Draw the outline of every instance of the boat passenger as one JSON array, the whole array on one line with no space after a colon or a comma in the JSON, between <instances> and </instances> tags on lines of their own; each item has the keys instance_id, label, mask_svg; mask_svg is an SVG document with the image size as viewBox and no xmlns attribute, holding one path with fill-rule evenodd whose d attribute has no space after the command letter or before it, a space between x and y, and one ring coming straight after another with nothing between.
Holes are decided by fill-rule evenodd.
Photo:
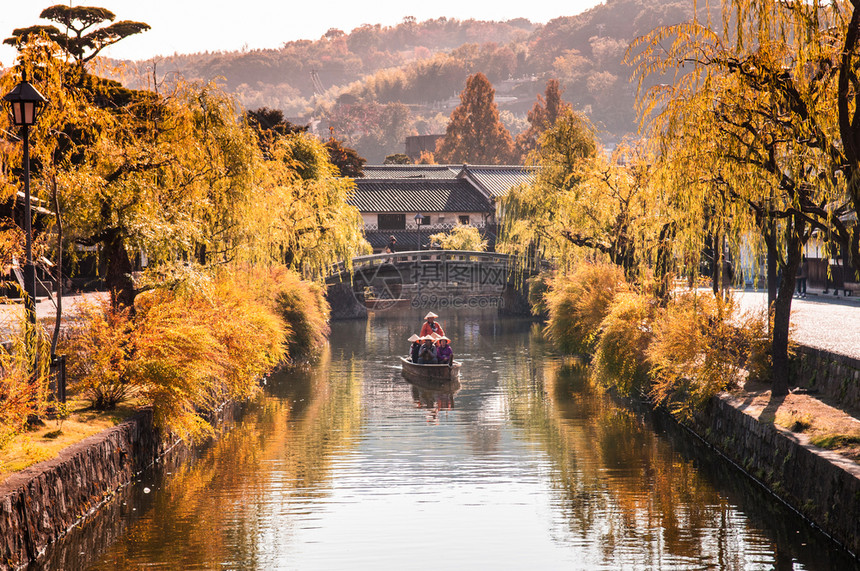
<instances>
[{"instance_id":1,"label":"boat passenger","mask_svg":"<svg viewBox=\"0 0 860 571\"><path fill-rule=\"evenodd\" d=\"M432 336L422 336L423 343L419 352L418 364L437 364L437 351Z\"/></svg>"},{"instance_id":2,"label":"boat passenger","mask_svg":"<svg viewBox=\"0 0 860 571\"><path fill-rule=\"evenodd\" d=\"M443 335L439 340L439 347L437 350L437 360L439 364L444 364L453 365L453 351L449 343L450 339Z\"/></svg>"},{"instance_id":3,"label":"boat passenger","mask_svg":"<svg viewBox=\"0 0 860 571\"><path fill-rule=\"evenodd\" d=\"M422 344L421 339L418 335L413 334L407 339L412 343L410 349L410 358L413 363L417 363L418 361L420 349Z\"/></svg>"},{"instance_id":4,"label":"boat passenger","mask_svg":"<svg viewBox=\"0 0 860 571\"><path fill-rule=\"evenodd\" d=\"M420 334L422 336L426 336L434 333L441 336L445 334L441 325L434 320L439 316L432 312L429 312L425 317L425 322L422 327Z\"/></svg>"}]
</instances>

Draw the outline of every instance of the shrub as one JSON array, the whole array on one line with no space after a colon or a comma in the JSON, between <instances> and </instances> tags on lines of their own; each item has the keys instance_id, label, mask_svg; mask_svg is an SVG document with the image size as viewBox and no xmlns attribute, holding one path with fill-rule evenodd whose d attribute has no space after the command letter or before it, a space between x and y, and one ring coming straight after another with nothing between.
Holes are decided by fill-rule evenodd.
<instances>
[{"instance_id":1,"label":"shrub","mask_svg":"<svg viewBox=\"0 0 860 571\"><path fill-rule=\"evenodd\" d=\"M326 342L329 331L328 320L330 310L323 287L316 283L304 280L294 271L283 268L243 268L235 272L233 279L247 289L254 292L254 296L268 307L282 320L286 335L286 357L294 362L313 357Z\"/></svg>"},{"instance_id":2,"label":"shrub","mask_svg":"<svg viewBox=\"0 0 860 571\"><path fill-rule=\"evenodd\" d=\"M653 382L650 393L656 402L666 405L672 412L688 417L703 406L714 395L733 386L740 380L743 368L766 335L763 330L765 322L762 318L739 316L733 298L724 301L709 294L690 293L677 296L655 320L653 341L647 350L648 360L652 368Z\"/></svg>"},{"instance_id":3,"label":"shrub","mask_svg":"<svg viewBox=\"0 0 860 571\"><path fill-rule=\"evenodd\" d=\"M608 313L616 293L629 291L622 269L617 266L605 264L582 264L572 274L556 278L545 297L549 313L549 319L545 334L563 351L569 353L590 354L595 347L601 323Z\"/></svg>"},{"instance_id":4,"label":"shrub","mask_svg":"<svg viewBox=\"0 0 860 571\"><path fill-rule=\"evenodd\" d=\"M215 279L203 279L196 274L192 288L189 281L164 279L164 287L157 287L137 297L133 319L125 312L115 312L107 302L86 308L69 333L64 349L69 356L69 375L75 389L87 394L96 408L109 408L130 395L137 395L153 408L156 424L184 437L194 438L212 431L205 415L226 399L246 397L257 387L259 378L285 357L287 329L273 310L271 301L262 302L258 289L247 287L250 281L236 273L224 272Z\"/></svg>"},{"instance_id":5,"label":"shrub","mask_svg":"<svg viewBox=\"0 0 860 571\"><path fill-rule=\"evenodd\" d=\"M129 375L130 353L134 344L134 328L128 309L120 311L113 309L108 299L97 303L81 305L75 320L71 322L60 351L69 356L67 373L70 384L69 389L88 398L93 408L108 411L127 398L134 387Z\"/></svg>"},{"instance_id":6,"label":"shrub","mask_svg":"<svg viewBox=\"0 0 860 571\"><path fill-rule=\"evenodd\" d=\"M550 288L552 281L552 277L547 273L541 273L541 274L531 277L526 280L527 286L529 307L532 315L544 317L548 315L548 309L546 301L546 295Z\"/></svg>"},{"instance_id":7,"label":"shrub","mask_svg":"<svg viewBox=\"0 0 860 571\"><path fill-rule=\"evenodd\" d=\"M484 251L487 249L487 241L483 239L478 229L474 226L461 224L458 223L450 232L443 232L434 234L429 237L430 243L438 243L443 250Z\"/></svg>"},{"instance_id":8,"label":"shrub","mask_svg":"<svg viewBox=\"0 0 860 571\"><path fill-rule=\"evenodd\" d=\"M277 311L290 331L287 340L287 353L290 359L294 361L313 357L325 343L329 331L328 322L329 307L321 287L315 284L298 280L294 274L287 274L278 284L278 292L275 298Z\"/></svg>"},{"instance_id":9,"label":"shrub","mask_svg":"<svg viewBox=\"0 0 860 571\"><path fill-rule=\"evenodd\" d=\"M40 416L45 410L50 393L48 389L49 371L49 356L50 342L41 327L37 327L35 333L25 334L29 325L22 317L18 332L10 336L11 345L7 347L0 347L0 449L4 448L11 440L25 428L28 420L32 416ZM36 346L35 353L31 348Z\"/></svg>"},{"instance_id":10,"label":"shrub","mask_svg":"<svg viewBox=\"0 0 860 571\"><path fill-rule=\"evenodd\" d=\"M617 294L609 312L600 325L600 335L595 350L591 371L591 378L600 384L616 388L622 394L628 395L635 391L648 389L649 369L646 358L646 352L653 336L652 328L656 310L653 297L632 292Z\"/></svg>"}]
</instances>

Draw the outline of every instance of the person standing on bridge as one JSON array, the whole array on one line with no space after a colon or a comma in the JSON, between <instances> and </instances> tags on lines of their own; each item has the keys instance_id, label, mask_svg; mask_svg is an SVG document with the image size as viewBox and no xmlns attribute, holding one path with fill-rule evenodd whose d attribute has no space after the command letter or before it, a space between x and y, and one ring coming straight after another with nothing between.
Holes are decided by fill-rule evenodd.
<instances>
[{"instance_id":1,"label":"person standing on bridge","mask_svg":"<svg viewBox=\"0 0 860 571\"><path fill-rule=\"evenodd\" d=\"M422 327L420 334L422 337L430 335L434 333L439 336L445 335L444 331L441 325L434 320L439 316L432 312L429 312L425 317L425 322Z\"/></svg>"},{"instance_id":2,"label":"person standing on bridge","mask_svg":"<svg viewBox=\"0 0 860 571\"><path fill-rule=\"evenodd\" d=\"M396 252L396 245L397 241L395 236L391 234L388 244L385 249L385 253L392 253L392 254Z\"/></svg>"}]
</instances>

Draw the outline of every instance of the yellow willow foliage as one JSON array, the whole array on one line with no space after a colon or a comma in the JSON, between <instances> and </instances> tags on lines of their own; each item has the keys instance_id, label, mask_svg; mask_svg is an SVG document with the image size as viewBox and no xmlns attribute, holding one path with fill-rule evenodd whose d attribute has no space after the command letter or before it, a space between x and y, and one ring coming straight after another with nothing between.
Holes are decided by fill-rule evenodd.
<instances>
[{"instance_id":1,"label":"yellow willow foliage","mask_svg":"<svg viewBox=\"0 0 860 571\"><path fill-rule=\"evenodd\" d=\"M487 241L483 239L478 229L474 226L458 224L449 232L442 232L429 236L430 243L438 243L442 249L447 250L478 251L485 251L487 247Z\"/></svg>"},{"instance_id":2,"label":"yellow willow foliage","mask_svg":"<svg viewBox=\"0 0 860 571\"><path fill-rule=\"evenodd\" d=\"M659 204L659 189L651 183L650 160L634 147L622 144L609 160L598 153L592 128L571 110L566 108L553 126L541 135L539 148L531 155L531 162L538 168L534 184L512 189L499 200L503 223L500 250L526 258L535 255L555 259L566 267L572 267L580 259L605 260L620 265L631 273L638 264L649 261L666 209Z\"/></svg>"},{"instance_id":3,"label":"yellow willow foliage","mask_svg":"<svg viewBox=\"0 0 860 571\"><path fill-rule=\"evenodd\" d=\"M652 296L632 292L617 294L608 313L601 323L599 338L595 349L591 370L591 378L601 385L613 387L623 394L628 395L648 387L649 371L646 359L646 352L653 336L653 326L656 310L656 304Z\"/></svg>"},{"instance_id":4,"label":"yellow willow foliage","mask_svg":"<svg viewBox=\"0 0 860 571\"><path fill-rule=\"evenodd\" d=\"M330 309L325 297L324 288L318 283L304 280L295 272L282 267L250 267L237 269L230 279L243 284L249 289L256 292L257 298L279 317L286 330L286 357L293 362L315 358L326 343L329 330L328 320Z\"/></svg>"},{"instance_id":5,"label":"yellow willow foliage","mask_svg":"<svg viewBox=\"0 0 860 571\"><path fill-rule=\"evenodd\" d=\"M346 203L354 195L354 184L351 179L338 176L336 167L330 163L326 149L318 139L304 133L297 133L282 138L272 147L271 158L263 163L257 194L253 196L252 213L264 229L250 238L256 256L249 261L269 261L285 263L307 276L316 277L323 275L332 263L369 252L370 248L363 235L361 217L356 207Z\"/></svg>"},{"instance_id":6,"label":"yellow willow foliage","mask_svg":"<svg viewBox=\"0 0 860 571\"><path fill-rule=\"evenodd\" d=\"M60 210L64 216L66 249L74 257L74 243L101 244L99 255L110 261L143 252L153 265L191 258L204 265L233 262L286 263L308 275L321 275L330 264L366 251L359 212L347 203L354 189L351 180L339 177L321 142L307 135L285 137L274 145L273 156L263 157L253 130L243 122L236 101L212 84L181 82L167 94L131 90L93 76L71 77L67 66L36 45L25 47L25 56L35 85L52 101L32 131L33 155L43 168L34 174L34 191L43 188L40 177L50 180L55 176L60 188ZM0 145L0 165L19 164L20 145ZM7 74L2 80L8 89L19 76ZM15 180L3 175L0 186L12 188Z\"/></svg>"},{"instance_id":7,"label":"yellow willow foliage","mask_svg":"<svg viewBox=\"0 0 860 571\"><path fill-rule=\"evenodd\" d=\"M40 416L45 410L49 399L50 341L44 330L38 326L35 331L31 329L22 310L17 332L7 335L8 346L0 349L0 449L6 446L12 438L24 430L30 415ZM10 323L3 325L10 327Z\"/></svg>"},{"instance_id":8,"label":"yellow willow foliage","mask_svg":"<svg viewBox=\"0 0 860 571\"><path fill-rule=\"evenodd\" d=\"M647 77L674 75L674 83L650 88L641 99L643 125L648 126L660 160L660 179L680 220L678 247L692 257L697 256L706 235L727 236L736 253L761 250L762 238L771 237L779 242L805 242L813 231L845 230L844 218L851 210L843 169L846 162L840 138L837 103L840 52L845 30L846 2L776 2L761 0L735 0L722 3L723 27L696 21L655 30L632 44L627 60L634 64L641 89Z\"/></svg>"},{"instance_id":9,"label":"yellow willow foliage","mask_svg":"<svg viewBox=\"0 0 860 571\"><path fill-rule=\"evenodd\" d=\"M766 330L767 321L763 314L751 314L741 315L733 298L724 300L711 294L698 294L694 292L680 295L659 313L654 323L653 340L646 351L653 378L650 393L654 400L666 406L673 413L688 417L698 410L713 396L739 383L744 366L752 365L752 369L762 369L758 364L766 353L768 342Z\"/></svg>"},{"instance_id":10,"label":"yellow willow foliage","mask_svg":"<svg viewBox=\"0 0 860 571\"><path fill-rule=\"evenodd\" d=\"M601 324L608 313L617 294L628 291L628 286L621 268L615 265L582 263L570 274L556 277L545 297L549 318L545 333L563 352L587 355L591 353L597 343Z\"/></svg>"}]
</instances>

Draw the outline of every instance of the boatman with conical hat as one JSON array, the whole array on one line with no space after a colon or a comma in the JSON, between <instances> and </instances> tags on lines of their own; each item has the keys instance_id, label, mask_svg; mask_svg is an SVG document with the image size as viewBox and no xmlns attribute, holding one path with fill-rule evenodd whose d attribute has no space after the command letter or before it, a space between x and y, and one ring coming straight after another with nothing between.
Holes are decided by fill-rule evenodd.
<instances>
[{"instance_id":1,"label":"boatman with conical hat","mask_svg":"<svg viewBox=\"0 0 860 571\"><path fill-rule=\"evenodd\" d=\"M436 333L435 334L440 336L445 335L442 326L434 320L439 316L431 311L425 317L425 322L422 327L420 335L423 337Z\"/></svg>"}]
</instances>

